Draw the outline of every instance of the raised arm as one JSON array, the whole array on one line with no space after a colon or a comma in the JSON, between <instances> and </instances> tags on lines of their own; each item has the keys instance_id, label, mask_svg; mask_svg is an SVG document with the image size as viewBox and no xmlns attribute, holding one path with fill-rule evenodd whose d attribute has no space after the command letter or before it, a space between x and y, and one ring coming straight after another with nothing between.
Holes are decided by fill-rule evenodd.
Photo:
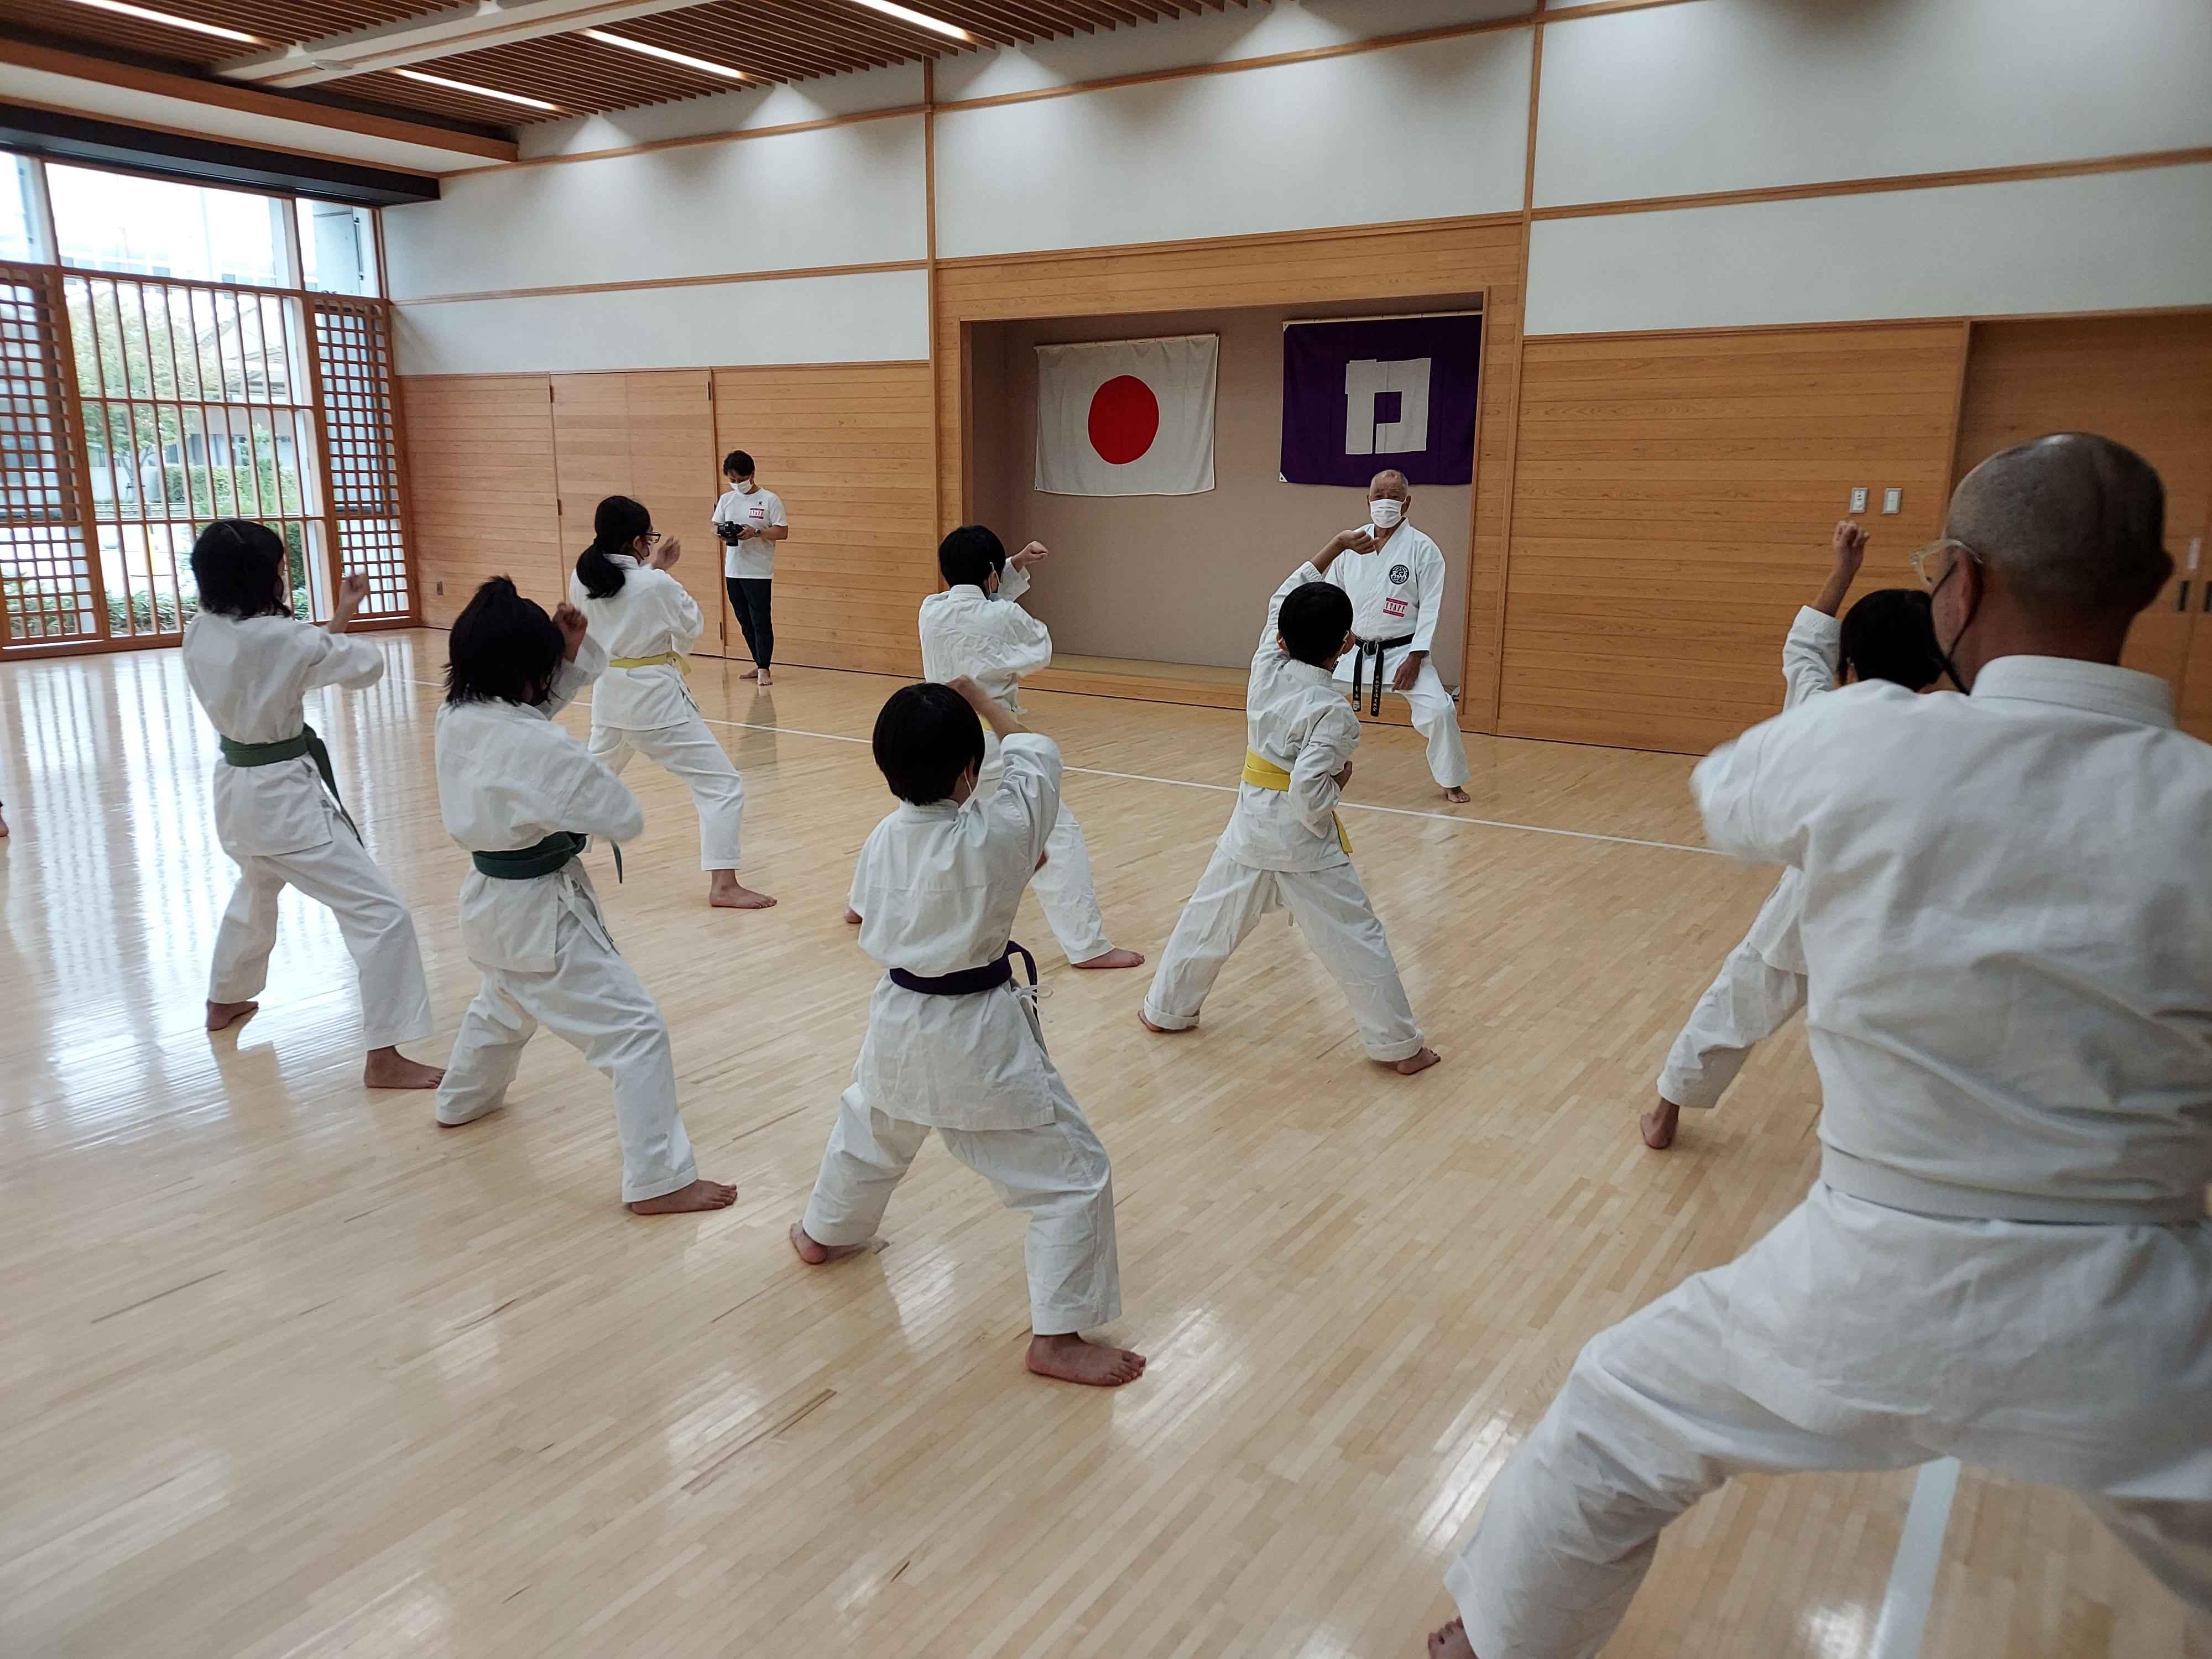
<instances>
[{"instance_id":1,"label":"raised arm","mask_svg":"<svg viewBox=\"0 0 2212 1659\"><path fill-rule=\"evenodd\" d=\"M304 688L336 684L349 690L361 690L379 681L386 671L383 653L368 641L344 637L368 592L368 578L354 572L342 574L331 617L321 630L315 656L309 665Z\"/></svg>"},{"instance_id":2,"label":"raised arm","mask_svg":"<svg viewBox=\"0 0 2212 1659\"><path fill-rule=\"evenodd\" d=\"M1325 566L1310 561L1298 567L1274 592L1270 598L1259 642L1259 652L1263 653L1275 648L1279 629L1279 613L1287 597L1297 588L1309 583L1325 580ZM1335 556L1333 551L1327 556L1332 562Z\"/></svg>"},{"instance_id":3,"label":"raised arm","mask_svg":"<svg viewBox=\"0 0 2212 1659\"><path fill-rule=\"evenodd\" d=\"M1828 577L1811 608L1832 617L1839 617L1843 603L1863 564L1870 538L1856 522L1847 519L1838 521L1832 534L1832 567Z\"/></svg>"},{"instance_id":4,"label":"raised arm","mask_svg":"<svg viewBox=\"0 0 2212 1659\"><path fill-rule=\"evenodd\" d=\"M1325 576L1336 559L1346 552L1363 554L1373 551L1376 544L1372 532L1365 526L1357 529L1345 532L1333 538L1310 562L1317 574Z\"/></svg>"},{"instance_id":5,"label":"raised arm","mask_svg":"<svg viewBox=\"0 0 2212 1659\"><path fill-rule=\"evenodd\" d=\"M1869 539L1866 532L1850 520L1838 521L1832 537L1832 569L1814 603L1798 611L1784 644L1783 659L1786 708L1793 708L1808 697L1833 690L1840 678L1840 628L1836 619L1862 565Z\"/></svg>"},{"instance_id":6,"label":"raised arm","mask_svg":"<svg viewBox=\"0 0 2212 1659\"><path fill-rule=\"evenodd\" d=\"M609 658L603 646L589 636L587 622L582 612L572 605L557 605L551 618L564 635L564 657L557 668L545 702L542 705L549 714L557 714L572 702L578 694L604 672Z\"/></svg>"},{"instance_id":7,"label":"raised arm","mask_svg":"<svg viewBox=\"0 0 2212 1659\"><path fill-rule=\"evenodd\" d=\"M1033 579L1030 574L1031 567L1049 557L1049 551L1041 543L1032 540L1019 551L1010 556L994 598L1002 600L1018 600L1030 587Z\"/></svg>"},{"instance_id":8,"label":"raised arm","mask_svg":"<svg viewBox=\"0 0 2212 1659\"><path fill-rule=\"evenodd\" d=\"M1062 764L1057 747L1049 739L1027 732L1016 718L969 677L960 676L949 682L1000 740L1006 773L985 809L994 819L1019 825L1023 837L1024 878L1043 861L1047 840L1059 818Z\"/></svg>"},{"instance_id":9,"label":"raised arm","mask_svg":"<svg viewBox=\"0 0 2212 1659\"><path fill-rule=\"evenodd\" d=\"M1358 720L1348 705L1340 703L1323 711L1301 744L1292 763L1288 796L1297 817L1315 834L1334 833L1334 815L1359 736Z\"/></svg>"}]
</instances>

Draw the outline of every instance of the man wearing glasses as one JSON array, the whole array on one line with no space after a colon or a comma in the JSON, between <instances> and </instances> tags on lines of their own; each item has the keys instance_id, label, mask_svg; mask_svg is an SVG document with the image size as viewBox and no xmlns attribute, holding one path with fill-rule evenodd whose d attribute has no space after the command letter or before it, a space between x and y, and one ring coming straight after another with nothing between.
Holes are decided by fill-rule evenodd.
<instances>
[{"instance_id":1,"label":"man wearing glasses","mask_svg":"<svg viewBox=\"0 0 2212 1659\"><path fill-rule=\"evenodd\" d=\"M2076 1492L2146 1567L2193 1607L2212 1610L2212 750L2176 731L2166 682L2117 665L2131 623L2169 576L2160 480L2141 457L2106 439L2073 433L2038 440L1986 460L1954 493L1943 540L1915 556L1948 672L1964 696L1866 684L1814 698L1709 756L1692 781L1714 845L1802 872L1810 1040L1824 1086L1821 1178L1801 1205L1736 1261L1693 1278L1586 1346L1551 1409L1497 1478L1480 1527L1445 1581L1463 1617L1430 1638L1432 1656L1589 1656L1625 1614L1666 1524L1739 1472L1900 1469L1945 1456Z\"/></svg>"}]
</instances>

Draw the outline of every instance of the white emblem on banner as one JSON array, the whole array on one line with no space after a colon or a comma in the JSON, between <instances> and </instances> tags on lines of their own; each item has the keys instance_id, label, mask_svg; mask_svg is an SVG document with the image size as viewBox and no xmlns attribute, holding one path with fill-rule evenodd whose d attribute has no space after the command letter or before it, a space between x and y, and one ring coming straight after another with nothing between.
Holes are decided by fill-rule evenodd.
<instances>
[{"instance_id":1,"label":"white emblem on banner","mask_svg":"<svg viewBox=\"0 0 2212 1659\"><path fill-rule=\"evenodd\" d=\"M1347 408L1345 452L1347 455L1418 453L1429 448L1429 409L1432 359L1424 358L1395 361L1353 360L1346 368ZM1395 419L1378 420L1378 403L1384 396L1395 396L1397 405Z\"/></svg>"}]
</instances>

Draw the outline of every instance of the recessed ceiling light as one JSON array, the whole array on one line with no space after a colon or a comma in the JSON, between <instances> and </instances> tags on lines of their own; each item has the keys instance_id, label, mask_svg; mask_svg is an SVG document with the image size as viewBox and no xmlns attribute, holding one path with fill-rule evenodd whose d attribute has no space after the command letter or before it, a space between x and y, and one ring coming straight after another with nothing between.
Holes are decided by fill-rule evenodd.
<instances>
[{"instance_id":1,"label":"recessed ceiling light","mask_svg":"<svg viewBox=\"0 0 2212 1659\"><path fill-rule=\"evenodd\" d=\"M856 3L907 22L969 44L975 44L975 37L963 28L888 0L854 0Z\"/></svg>"},{"instance_id":2,"label":"recessed ceiling light","mask_svg":"<svg viewBox=\"0 0 2212 1659\"><path fill-rule=\"evenodd\" d=\"M586 28L579 32L586 38L605 45L664 60L707 74L738 82L747 81L750 77L738 70L690 55L595 28Z\"/></svg>"},{"instance_id":3,"label":"recessed ceiling light","mask_svg":"<svg viewBox=\"0 0 2212 1659\"><path fill-rule=\"evenodd\" d=\"M559 106L546 101L416 70L402 68L391 71L398 76L422 83L550 112L560 113Z\"/></svg>"},{"instance_id":4,"label":"recessed ceiling light","mask_svg":"<svg viewBox=\"0 0 2212 1659\"><path fill-rule=\"evenodd\" d=\"M116 0L75 0L75 3L241 44L258 46L266 44L261 38L239 31Z\"/></svg>"}]
</instances>

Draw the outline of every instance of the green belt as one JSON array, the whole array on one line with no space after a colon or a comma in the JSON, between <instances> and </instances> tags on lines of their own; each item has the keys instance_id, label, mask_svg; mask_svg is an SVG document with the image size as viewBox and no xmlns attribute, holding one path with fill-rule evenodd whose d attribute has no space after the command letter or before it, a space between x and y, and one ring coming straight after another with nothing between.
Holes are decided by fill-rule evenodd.
<instances>
[{"instance_id":1,"label":"green belt","mask_svg":"<svg viewBox=\"0 0 2212 1659\"><path fill-rule=\"evenodd\" d=\"M554 873L583 852L589 838L576 832L561 831L551 834L531 848L509 851L472 853L474 868L489 878L505 880L527 880ZM623 878L623 860L619 847L612 844L618 883Z\"/></svg>"},{"instance_id":2,"label":"green belt","mask_svg":"<svg viewBox=\"0 0 2212 1659\"><path fill-rule=\"evenodd\" d=\"M345 809L335 780L329 750L313 726L304 723L301 732L294 737L267 743L246 744L219 734L219 748L226 762L233 767L252 769L271 765L305 757L312 758L343 821L358 839L361 832Z\"/></svg>"}]
</instances>

